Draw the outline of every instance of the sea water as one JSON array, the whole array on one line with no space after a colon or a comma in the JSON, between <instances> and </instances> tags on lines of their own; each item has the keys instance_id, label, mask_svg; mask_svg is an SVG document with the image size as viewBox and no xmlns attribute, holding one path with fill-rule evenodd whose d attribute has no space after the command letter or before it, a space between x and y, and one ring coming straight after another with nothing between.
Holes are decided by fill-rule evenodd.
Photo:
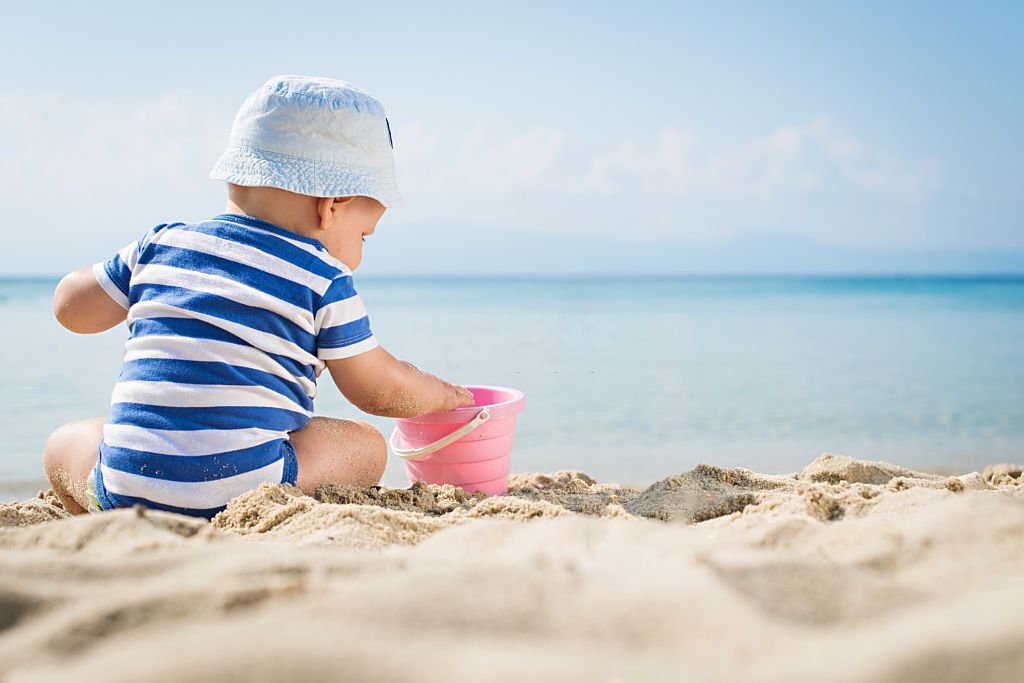
<instances>
[{"instance_id":1,"label":"sea water","mask_svg":"<svg viewBox=\"0 0 1024 683\"><path fill-rule=\"evenodd\" d=\"M583 470L601 480L643 485L705 462L769 472L796 471L824 451L930 469L968 471L990 462L1024 460L1024 278L933 278L744 277L528 279L356 278L376 335L387 350L453 382L516 387L528 397L514 437L513 471ZM0 499L29 495L44 485L41 454L47 434L65 421L106 414L128 332L125 324L98 335L75 335L61 328L50 312L55 279L3 279L0 288L4 333L0 339L0 425L5 438L0 454ZM316 409L319 415L365 418L389 435L394 420L366 416L345 402L326 373L321 377ZM383 481L389 485L405 485L402 463L392 457Z\"/></svg>"}]
</instances>

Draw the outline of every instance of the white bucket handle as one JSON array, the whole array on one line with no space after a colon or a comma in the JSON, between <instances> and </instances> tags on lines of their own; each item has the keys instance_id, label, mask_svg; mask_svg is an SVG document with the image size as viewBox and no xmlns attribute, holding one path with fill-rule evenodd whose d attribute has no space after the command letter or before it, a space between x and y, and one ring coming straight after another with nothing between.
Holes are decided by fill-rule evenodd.
<instances>
[{"instance_id":1,"label":"white bucket handle","mask_svg":"<svg viewBox=\"0 0 1024 683\"><path fill-rule=\"evenodd\" d=\"M398 434L397 425L389 438L389 444L393 453L406 460L415 460L426 456L451 444L474 430L483 423L490 419L490 414L487 408L483 408L473 419L454 431L431 444L418 448L403 449L397 447L395 439Z\"/></svg>"}]
</instances>

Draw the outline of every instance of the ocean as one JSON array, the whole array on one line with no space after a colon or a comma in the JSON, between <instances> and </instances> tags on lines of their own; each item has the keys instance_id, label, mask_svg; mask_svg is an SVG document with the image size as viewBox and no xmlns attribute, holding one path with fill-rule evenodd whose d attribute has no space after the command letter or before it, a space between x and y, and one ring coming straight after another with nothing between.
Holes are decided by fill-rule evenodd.
<instances>
[{"instance_id":1,"label":"ocean","mask_svg":"<svg viewBox=\"0 0 1024 683\"><path fill-rule=\"evenodd\" d=\"M513 471L582 470L601 480L640 486L705 463L777 473L796 471L825 451L932 470L967 472L992 462L1024 460L1024 278L836 277L506 278L362 278L356 277L376 334L387 350L453 382L510 386L524 391L528 401L516 430ZM0 344L0 424L7 448L0 450L0 499L18 499L46 487L41 462L42 445L50 431L68 420L106 415L127 334L126 325L92 337L72 334L55 322L49 305L56 278L18 279L0 279L0 309L5 325ZM363 417L389 434L394 420L365 416L346 402L325 373L320 380L317 414L340 417ZM391 458L383 483L407 485L401 463Z\"/></svg>"}]
</instances>

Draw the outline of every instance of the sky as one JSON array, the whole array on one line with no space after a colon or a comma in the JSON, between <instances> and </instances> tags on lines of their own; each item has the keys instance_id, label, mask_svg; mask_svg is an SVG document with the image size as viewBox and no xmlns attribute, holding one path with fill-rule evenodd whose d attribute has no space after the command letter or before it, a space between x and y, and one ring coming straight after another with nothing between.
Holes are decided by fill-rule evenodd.
<instances>
[{"instance_id":1,"label":"sky","mask_svg":"<svg viewBox=\"0 0 1024 683\"><path fill-rule=\"evenodd\" d=\"M809 244L808 255L829 249L831 269L863 269L865 254L906 254L971 255L972 269L1006 268L1005 256L1024 252L1024 2L856 2L269 3L181 2L169 3L3 3L0 56L7 67L0 95L0 220L11 242L0 253L0 274L57 274L105 258L158 223L205 218L224 210L224 187L206 176L225 145L234 113L248 94L273 75L291 73L340 77L380 98L389 113L404 204L387 212L367 246L364 270L378 273L529 272L534 262L548 270L605 271L628 246L631 271L670 270L687 248L727 248L743 264L770 245ZM815 269L812 256L789 267Z\"/></svg>"}]
</instances>

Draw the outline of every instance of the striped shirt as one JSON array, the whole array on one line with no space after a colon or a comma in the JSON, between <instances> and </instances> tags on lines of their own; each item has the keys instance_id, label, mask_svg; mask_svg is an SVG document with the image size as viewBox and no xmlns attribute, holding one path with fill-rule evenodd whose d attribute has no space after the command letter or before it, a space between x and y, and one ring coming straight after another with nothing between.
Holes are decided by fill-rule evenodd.
<instances>
[{"instance_id":1,"label":"striped shirt","mask_svg":"<svg viewBox=\"0 0 1024 683\"><path fill-rule=\"evenodd\" d=\"M224 213L206 222L161 224L92 269L97 280L110 297L126 309L129 331L121 374L114 389L95 472L98 498L104 509L137 505L212 518L230 499L265 482L295 482L297 466L288 433L303 428L312 416L317 379L328 360L353 356L377 347L362 301L353 287L351 271L318 241L255 218Z\"/></svg>"}]
</instances>

